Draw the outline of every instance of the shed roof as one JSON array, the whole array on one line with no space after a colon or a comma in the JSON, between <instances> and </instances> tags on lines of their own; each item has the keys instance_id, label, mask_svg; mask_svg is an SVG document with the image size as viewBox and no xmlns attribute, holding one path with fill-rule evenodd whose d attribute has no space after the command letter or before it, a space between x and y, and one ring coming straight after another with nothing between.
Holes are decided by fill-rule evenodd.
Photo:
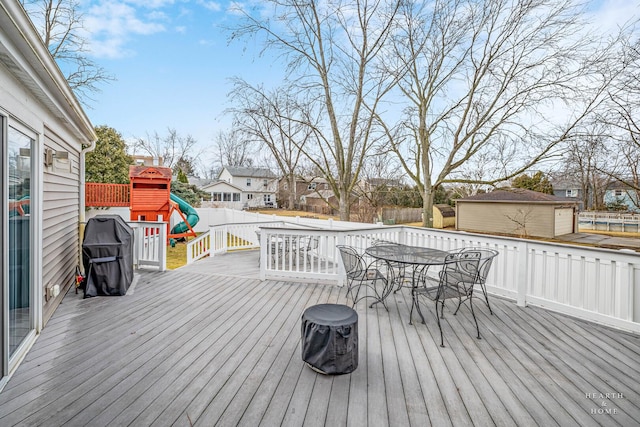
<instances>
[{"instance_id":1,"label":"shed roof","mask_svg":"<svg viewBox=\"0 0 640 427\"><path fill-rule=\"evenodd\" d=\"M447 204L438 204L434 205L434 208L438 209L443 218L454 217L455 217L455 212L454 208Z\"/></svg>"},{"instance_id":2,"label":"shed roof","mask_svg":"<svg viewBox=\"0 0 640 427\"><path fill-rule=\"evenodd\" d=\"M544 202L567 203L577 203L575 200L552 195L525 189L515 188L497 190L487 193L483 193L457 200L462 202L471 201L515 202Z\"/></svg>"}]
</instances>

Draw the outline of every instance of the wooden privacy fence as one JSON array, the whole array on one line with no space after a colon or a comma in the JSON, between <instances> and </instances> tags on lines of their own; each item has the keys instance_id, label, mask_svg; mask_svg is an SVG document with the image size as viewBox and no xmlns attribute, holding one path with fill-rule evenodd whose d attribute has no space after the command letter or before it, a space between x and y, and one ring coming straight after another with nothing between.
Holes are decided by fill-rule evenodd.
<instances>
[{"instance_id":1,"label":"wooden privacy fence","mask_svg":"<svg viewBox=\"0 0 640 427\"><path fill-rule=\"evenodd\" d=\"M395 224L418 222L422 222L422 208L382 208L382 220L394 220Z\"/></svg>"},{"instance_id":2,"label":"wooden privacy fence","mask_svg":"<svg viewBox=\"0 0 640 427\"><path fill-rule=\"evenodd\" d=\"M129 207L130 201L130 188L129 184L94 183L93 183L87 182L85 185L85 207Z\"/></svg>"}]
</instances>

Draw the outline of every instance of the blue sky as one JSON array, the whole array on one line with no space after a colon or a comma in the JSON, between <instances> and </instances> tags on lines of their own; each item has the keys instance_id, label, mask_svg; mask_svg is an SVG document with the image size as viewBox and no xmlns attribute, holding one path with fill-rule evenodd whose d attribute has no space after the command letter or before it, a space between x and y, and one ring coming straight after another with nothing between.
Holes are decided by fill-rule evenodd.
<instances>
[{"instance_id":1,"label":"blue sky","mask_svg":"<svg viewBox=\"0 0 640 427\"><path fill-rule=\"evenodd\" d=\"M91 96L96 100L85 110L94 125L107 125L119 131L127 141L155 133L166 136L167 128L175 128L181 136L191 135L204 147L212 146L216 133L229 128L229 119L223 117L223 111L230 106L225 97L231 88L228 78L239 76L257 84L265 80L279 80L282 73L270 59L260 59L252 46L242 42L227 43L229 33L221 27L232 23L237 17L232 11L233 3L179 0L119 1L101 1L81 2L93 59L109 73L115 76L116 80L101 86L102 91Z\"/></svg>"},{"instance_id":2,"label":"blue sky","mask_svg":"<svg viewBox=\"0 0 640 427\"><path fill-rule=\"evenodd\" d=\"M90 42L91 57L118 80L101 86L102 92L94 95L95 100L86 111L94 125L107 125L119 131L126 140L145 137L154 133L165 135L168 128L175 128L181 136L192 135L202 148L212 147L216 133L230 128L230 120L222 115L230 105L226 97L231 88L228 78L239 76L254 84L276 84L283 76L282 65L272 58L260 58L254 41L238 41L228 45L227 41L229 34L222 28L233 24L237 18L234 8L243 6L242 2L194 0L79 0ZM637 0L592 0L590 9L598 18L598 24L604 28L623 22L638 12ZM199 159L205 164L214 154L211 150Z\"/></svg>"}]
</instances>

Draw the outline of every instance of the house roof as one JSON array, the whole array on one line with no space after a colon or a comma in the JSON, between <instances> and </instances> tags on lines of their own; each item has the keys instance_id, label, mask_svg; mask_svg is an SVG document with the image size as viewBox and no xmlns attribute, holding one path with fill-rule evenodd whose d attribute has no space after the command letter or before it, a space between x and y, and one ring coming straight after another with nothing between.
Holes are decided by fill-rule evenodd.
<instances>
[{"instance_id":1,"label":"house roof","mask_svg":"<svg viewBox=\"0 0 640 427\"><path fill-rule=\"evenodd\" d=\"M237 177L245 177L268 178L276 178L276 175L272 171L267 168L239 167L241 166L226 166L222 169L227 170L232 176Z\"/></svg>"},{"instance_id":2,"label":"house roof","mask_svg":"<svg viewBox=\"0 0 640 427\"><path fill-rule=\"evenodd\" d=\"M487 193L483 193L457 200L460 201L469 202L481 201L504 202L530 202L576 203L576 201L574 200L543 193L525 189L515 188L503 189L497 190Z\"/></svg>"},{"instance_id":3,"label":"house roof","mask_svg":"<svg viewBox=\"0 0 640 427\"><path fill-rule=\"evenodd\" d=\"M214 190L218 189L218 187L227 188L232 188L237 190L241 193L245 191L245 190L233 184L227 182L223 180L219 180L219 181L212 182L202 187L201 188L202 191L211 192Z\"/></svg>"}]
</instances>

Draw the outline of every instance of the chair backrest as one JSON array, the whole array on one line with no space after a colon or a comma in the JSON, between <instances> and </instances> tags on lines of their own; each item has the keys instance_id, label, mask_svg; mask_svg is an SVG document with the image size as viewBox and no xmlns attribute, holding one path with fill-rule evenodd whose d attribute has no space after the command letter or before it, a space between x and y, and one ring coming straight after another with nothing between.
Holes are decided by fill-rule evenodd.
<instances>
[{"instance_id":1,"label":"chair backrest","mask_svg":"<svg viewBox=\"0 0 640 427\"><path fill-rule=\"evenodd\" d=\"M445 261L444 271L460 273L474 280L479 271L481 259L481 254L479 251L465 250L451 252L446 256Z\"/></svg>"},{"instance_id":2,"label":"chair backrest","mask_svg":"<svg viewBox=\"0 0 640 427\"><path fill-rule=\"evenodd\" d=\"M478 271L476 281L484 283L486 280L491 266L494 258L498 255L498 251L492 249L480 248L469 248L467 249L463 249L461 253L470 252L480 254L480 262L478 267Z\"/></svg>"},{"instance_id":3,"label":"chair backrest","mask_svg":"<svg viewBox=\"0 0 640 427\"><path fill-rule=\"evenodd\" d=\"M315 236L310 236L306 237L307 241L306 248L308 251L313 250L318 248L319 242L319 237Z\"/></svg>"},{"instance_id":4,"label":"chair backrest","mask_svg":"<svg viewBox=\"0 0 640 427\"><path fill-rule=\"evenodd\" d=\"M364 262L361 255L354 248L350 246L344 245L336 245L340 253L347 276L354 276L361 272L365 270Z\"/></svg>"},{"instance_id":5,"label":"chair backrest","mask_svg":"<svg viewBox=\"0 0 640 427\"><path fill-rule=\"evenodd\" d=\"M466 277L464 282L481 283L485 282L493 260L499 254L495 250L483 248L464 248L452 252L446 257L445 271L454 271L462 274Z\"/></svg>"}]
</instances>

